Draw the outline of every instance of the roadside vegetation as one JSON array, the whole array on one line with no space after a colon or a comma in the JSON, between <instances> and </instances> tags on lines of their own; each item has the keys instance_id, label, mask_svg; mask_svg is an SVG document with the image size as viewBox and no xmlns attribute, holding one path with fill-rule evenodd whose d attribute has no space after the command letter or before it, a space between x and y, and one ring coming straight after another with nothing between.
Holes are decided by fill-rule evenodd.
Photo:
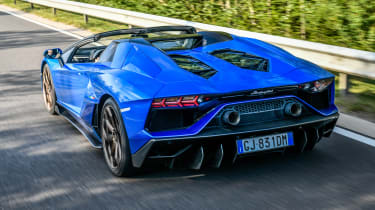
<instances>
[{"instance_id":1,"label":"roadside vegetation","mask_svg":"<svg viewBox=\"0 0 375 210\"><path fill-rule=\"evenodd\" d=\"M341 112L350 114L375 122L375 81L352 76L350 76L349 85L349 92L346 96L341 95L337 90L336 94L336 102ZM335 81L336 87L336 91L338 87L338 78L337 76Z\"/></svg>"},{"instance_id":2,"label":"roadside vegetation","mask_svg":"<svg viewBox=\"0 0 375 210\"><path fill-rule=\"evenodd\" d=\"M324 43L364 50L375 51L375 4L369 0L314 0L310 1L300 0L262 0L258 1L252 0L191 0L188 5L186 1L170 0L142 0L142 4L137 0L109 0L105 1L93 0L79 0L82 2L165 16L247 30ZM375 122L375 81L352 76L350 76L349 94L344 96L336 92L336 102L342 112L356 115ZM13 0L0 0L0 4L6 5L56 21L61 22L94 32L100 32L128 27L124 24L112 22L92 17L91 16L87 25L84 21L82 15L58 10L55 16L50 8L36 5L31 9L30 4L20 1L15 5ZM336 76L336 90L338 82Z\"/></svg>"},{"instance_id":3,"label":"roadside vegetation","mask_svg":"<svg viewBox=\"0 0 375 210\"><path fill-rule=\"evenodd\" d=\"M135 11L187 20L252 31L317 42L352 48L370 51L375 51L375 5L374 0L191 0L187 1L173 0L76 0L76 1L99 5Z\"/></svg>"},{"instance_id":4,"label":"roadside vegetation","mask_svg":"<svg viewBox=\"0 0 375 210\"><path fill-rule=\"evenodd\" d=\"M30 4L22 1L17 1L16 5L13 0L0 0L0 4L6 5L20 10L40 16L54 21L60 22L93 32L100 32L122 28L127 28L126 24L116 23L104 20L98 18L90 17L87 25L84 21L82 14L78 14L57 10L56 15L54 15L51 8L46 7L34 4L34 8L32 10Z\"/></svg>"}]
</instances>

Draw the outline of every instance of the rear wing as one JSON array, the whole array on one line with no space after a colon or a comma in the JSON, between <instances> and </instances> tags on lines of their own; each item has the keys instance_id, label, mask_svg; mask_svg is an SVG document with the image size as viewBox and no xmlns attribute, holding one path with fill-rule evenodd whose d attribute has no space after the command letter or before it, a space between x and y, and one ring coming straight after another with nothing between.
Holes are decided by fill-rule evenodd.
<instances>
[{"instance_id":1,"label":"rear wing","mask_svg":"<svg viewBox=\"0 0 375 210\"><path fill-rule=\"evenodd\" d=\"M123 29L117 30L100 33L93 35L94 39L94 41L96 41L104 37L118 35L123 35L127 34L140 35L149 33L166 32L170 31L168 32L176 31L185 32L185 34L195 34L197 33L194 27L188 26L161 26L157 27L141 28Z\"/></svg>"},{"instance_id":2,"label":"rear wing","mask_svg":"<svg viewBox=\"0 0 375 210\"><path fill-rule=\"evenodd\" d=\"M122 29L116 30L99 33L82 39L74 43L70 46L67 48L63 50L65 52L74 47L79 47L91 42L95 42L105 37L120 35L126 35L128 34L137 36L137 35L141 36L141 35L150 33L167 32L175 32L177 31L184 32L184 34L197 34L196 30L194 27L188 26L159 26L157 27L142 28Z\"/></svg>"}]
</instances>

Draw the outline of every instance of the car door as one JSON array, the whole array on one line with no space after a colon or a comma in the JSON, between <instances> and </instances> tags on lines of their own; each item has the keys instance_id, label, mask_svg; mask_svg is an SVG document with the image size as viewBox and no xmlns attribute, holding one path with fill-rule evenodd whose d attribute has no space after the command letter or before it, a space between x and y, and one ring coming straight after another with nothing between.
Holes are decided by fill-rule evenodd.
<instances>
[{"instance_id":1,"label":"car door","mask_svg":"<svg viewBox=\"0 0 375 210\"><path fill-rule=\"evenodd\" d=\"M70 59L67 59L67 61L62 68L55 72L58 79L56 82L57 87L56 89L56 93L58 100L58 102L68 108L76 114L79 115L81 114L82 107L86 93L87 93L89 81L89 73L94 69L96 65L93 61L90 55L94 54L95 51L100 50L104 50L100 56L100 63L110 65L116 50L117 43L111 43L108 47L98 46L91 44L82 46L74 51Z\"/></svg>"},{"instance_id":2,"label":"car door","mask_svg":"<svg viewBox=\"0 0 375 210\"><path fill-rule=\"evenodd\" d=\"M91 65L92 66L91 62L86 64L67 64L67 70L68 70L66 75L69 80L69 84L67 87L68 94L70 95L69 99L69 103L72 107L76 113L81 113L82 106L85 95L87 93L88 83L89 83L88 72L90 68Z\"/></svg>"},{"instance_id":3,"label":"car door","mask_svg":"<svg viewBox=\"0 0 375 210\"><path fill-rule=\"evenodd\" d=\"M87 91L87 88L89 81L87 70L93 64L89 63L67 63L61 68L55 72L56 76L55 78L59 78L58 81L55 81L56 85L56 94L59 103L63 105L71 111L78 115L81 113L82 106L85 95Z\"/></svg>"},{"instance_id":4,"label":"car door","mask_svg":"<svg viewBox=\"0 0 375 210\"><path fill-rule=\"evenodd\" d=\"M73 48L69 50L61 56L63 61L64 61L64 65L55 72L56 81L54 81L55 85L55 89L57 98L57 102L77 115L81 114L82 107L85 96L87 92L89 81L89 71L96 65L93 62L92 56L95 52L99 50L103 50L105 46L99 43L88 40L88 41L83 40L83 44Z\"/></svg>"}]
</instances>

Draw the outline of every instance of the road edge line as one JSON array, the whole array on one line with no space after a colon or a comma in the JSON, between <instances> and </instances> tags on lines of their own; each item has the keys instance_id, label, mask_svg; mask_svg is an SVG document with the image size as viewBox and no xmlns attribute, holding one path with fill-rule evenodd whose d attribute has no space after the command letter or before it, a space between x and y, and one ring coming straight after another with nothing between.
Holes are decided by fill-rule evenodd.
<instances>
[{"instance_id":1,"label":"road edge line","mask_svg":"<svg viewBox=\"0 0 375 210\"><path fill-rule=\"evenodd\" d=\"M360 142L368 145L371 146L375 147L375 139L370 138L357 133L351 131L343 128L337 127L335 127L334 130L334 132L338 134Z\"/></svg>"},{"instance_id":2,"label":"road edge line","mask_svg":"<svg viewBox=\"0 0 375 210\"><path fill-rule=\"evenodd\" d=\"M10 11L5 10L1 8L0 7L0 11L16 17L17 17L26 21L31 22L38 25L45 27L50 29L61 33L78 39L82 39L83 37L79 35L60 29L54 27L37 21L33 20L30 19L14 13Z\"/></svg>"}]
</instances>

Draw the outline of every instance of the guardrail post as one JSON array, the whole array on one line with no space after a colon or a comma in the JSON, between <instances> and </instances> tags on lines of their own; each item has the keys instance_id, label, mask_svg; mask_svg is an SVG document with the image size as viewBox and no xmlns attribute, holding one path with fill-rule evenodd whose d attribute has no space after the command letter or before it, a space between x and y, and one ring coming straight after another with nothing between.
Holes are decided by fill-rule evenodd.
<instances>
[{"instance_id":1,"label":"guardrail post","mask_svg":"<svg viewBox=\"0 0 375 210\"><path fill-rule=\"evenodd\" d=\"M56 15L56 8L52 8L52 13L55 17Z\"/></svg>"},{"instance_id":2,"label":"guardrail post","mask_svg":"<svg viewBox=\"0 0 375 210\"><path fill-rule=\"evenodd\" d=\"M344 95L343 96L347 95L349 87L349 79L347 74L343 73L339 73L339 84L338 84L340 95Z\"/></svg>"},{"instance_id":3,"label":"guardrail post","mask_svg":"<svg viewBox=\"0 0 375 210\"><path fill-rule=\"evenodd\" d=\"M86 25L88 22L88 16L85 14L83 14L84 22Z\"/></svg>"}]
</instances>

